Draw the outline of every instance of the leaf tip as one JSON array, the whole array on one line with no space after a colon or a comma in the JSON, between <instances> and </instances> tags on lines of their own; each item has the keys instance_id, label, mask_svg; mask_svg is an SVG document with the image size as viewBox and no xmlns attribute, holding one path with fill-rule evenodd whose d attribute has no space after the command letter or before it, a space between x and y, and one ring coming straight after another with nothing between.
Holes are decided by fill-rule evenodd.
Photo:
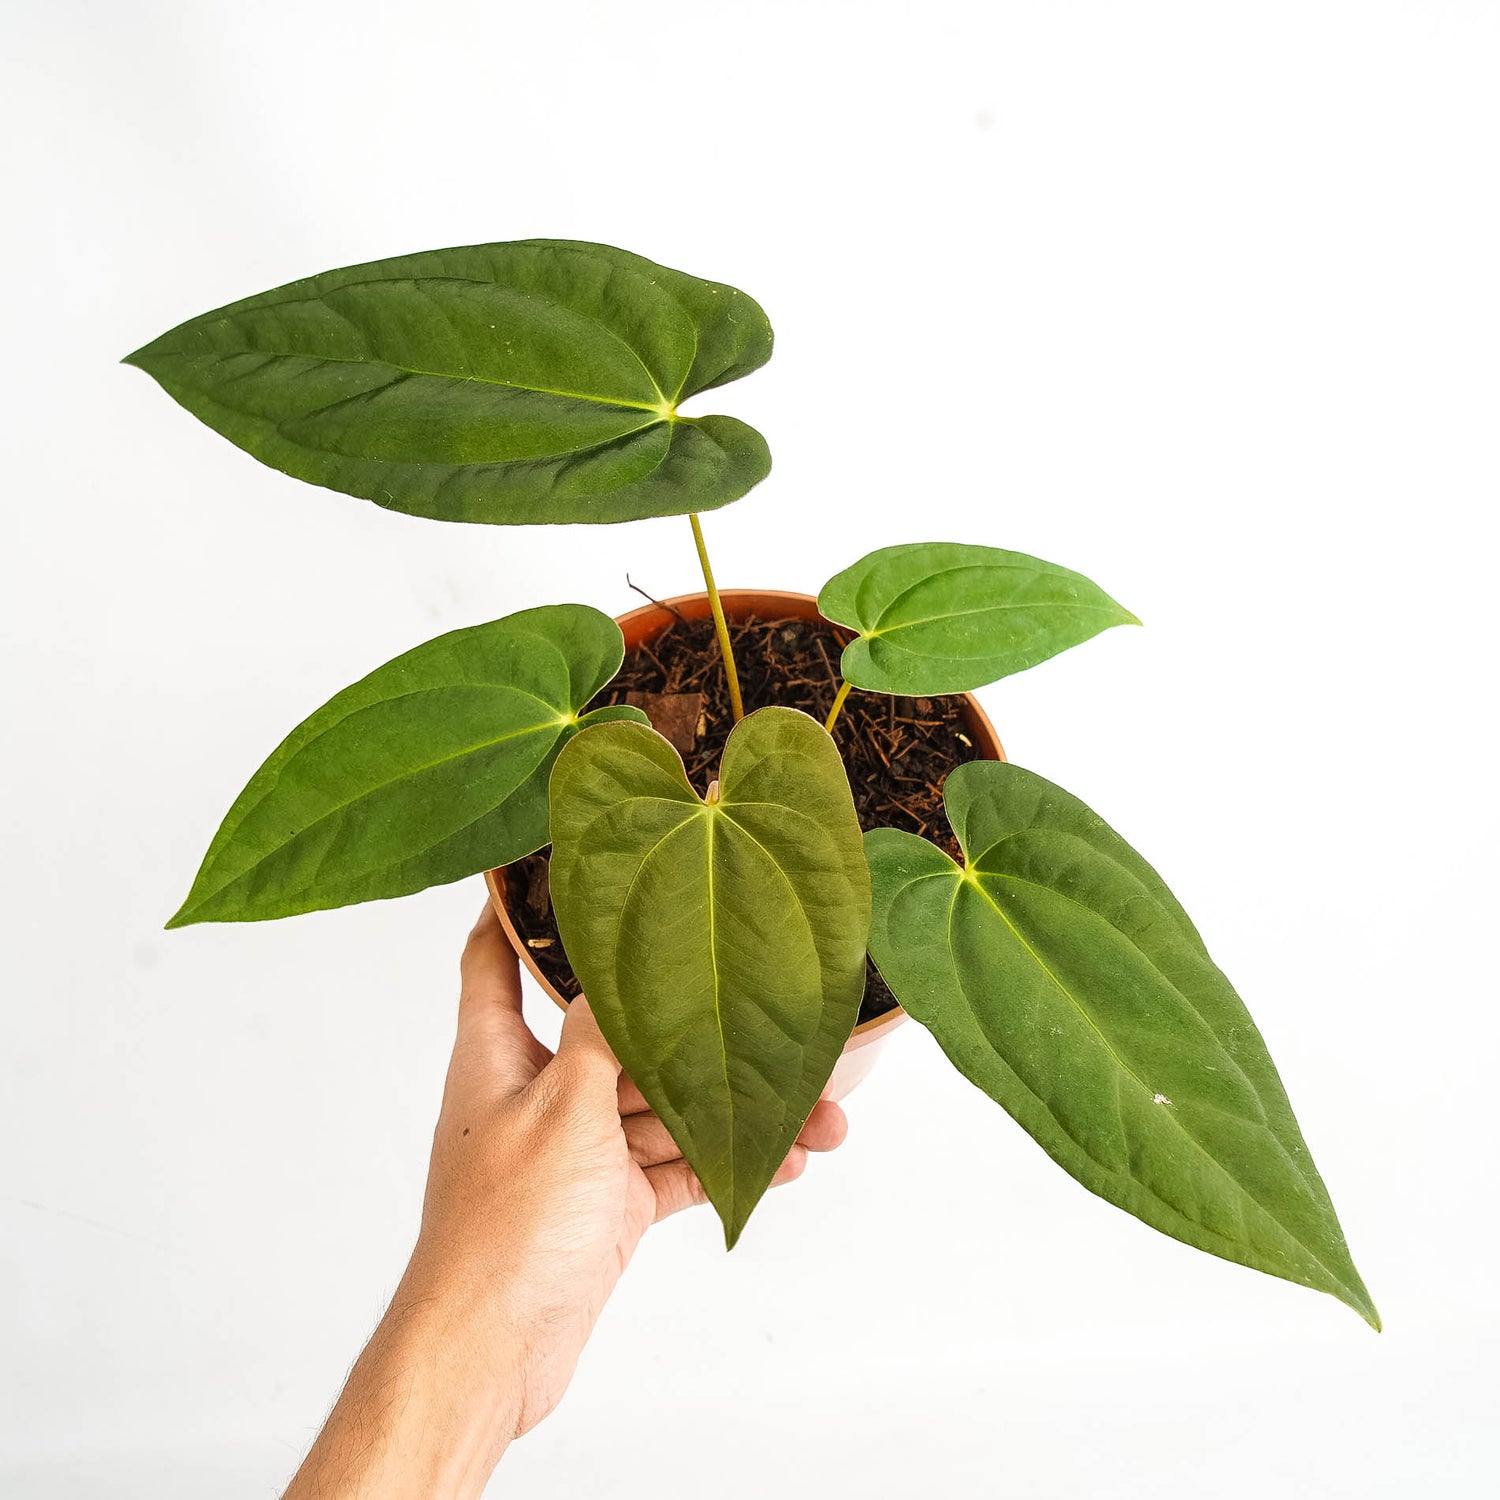
<instances>
[{"instance_id":1,"label":"leaf tip","mask_svg":"<svg viewBox=\"0 0 1500 1500\"><path fill-rule=\"evenodd\" d=\"M1364 1322L1377 1334L1383 1331L1382 1319L1362 1278L1345 1251L1342 1271L1322 1287L1338 1301L1359 1315Z\"/></svg>"},{"instance_id":2,"label":"leaf tip","mask_svg":"<svg viewBox=\"0 0 1500 1500\"><path fill-rule=\"evenodd\" d=\"M199 922L200 918L194 914L194 905L191 894L181 907L164 923L163 930L168 931L195 924Z\"/></svg>"},{"instance_id":3,"label":"leaf tip","mask_svg":"<svg viewBox=\"0 0 1500 1500\"><path fill-rule=\"evenodd\" d=\"M718 1210L720 1217L723 1229L726 1253L732 1251L739 1242L749 1215Z\"/></svg>"},{"instance_id":4,"label":"leaf tip","mask_svg":"<svg viewBox=\"0 0 1500 1500\"><path fill-rule=\"evenodd\" d=\"M1380 1314L1362 1285L1355 1294L1343 1296L1339 1299L1357 1313L1374 1332L1380 1333L1384 1330Z\"/></svg>"}]
</instances>

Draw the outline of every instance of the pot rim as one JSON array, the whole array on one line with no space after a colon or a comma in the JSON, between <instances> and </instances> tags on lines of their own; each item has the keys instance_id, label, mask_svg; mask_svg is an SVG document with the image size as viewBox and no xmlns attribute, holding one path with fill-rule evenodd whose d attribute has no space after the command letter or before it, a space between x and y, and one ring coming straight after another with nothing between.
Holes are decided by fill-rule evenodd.
<instances>
[{"instance_id":1,"label":"pot rim","mask_svg":"<svg viewBox=\"0 0 1500 1500\"><path fill-rule=\"evenodd\" d=\"M646 628L657 623L664 629L674 615L690 619L707 617L711 612L707 592L701 591L643 604L615 618L625 637L627 651L639 643ZM822 620L815 596L788 590L720 589L719 594L727 616L732 618L736 610L748 613L782 608L800 618ZM565 1011L568 1003L545 977L510 918L506 897L506 867L486 870L484 876L493 906L508 941L539 986L559 1008ZM1005 752L992 723L972 693L953 695L961 699L963 712L979 758L1005 761ZM856 1025L845 1047L845 1053L873 1043L906 1019L906 1012L898 1005L891 1010Z\"/></svg>"}]
</instances>

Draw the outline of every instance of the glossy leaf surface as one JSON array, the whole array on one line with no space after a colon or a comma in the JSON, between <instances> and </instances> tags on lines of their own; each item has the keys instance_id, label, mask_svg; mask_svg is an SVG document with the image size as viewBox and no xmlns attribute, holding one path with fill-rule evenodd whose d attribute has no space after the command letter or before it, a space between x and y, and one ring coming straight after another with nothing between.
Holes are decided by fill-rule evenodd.
<instances>
[{"instance_id":1,"label":"glossy leaf surface","mask_svg":"<svg viewBox=\"0 0 1500 1500\"><path fill-rule=\"evenodd\" d=\"M1064 1169L1091 1190L1167 1234L1213 1254L1333 1294L1377 1327L1379 1323L1267 1050L1246 1009L1157 873L1082 803L1042 778L1011 764L977 761L953 771L945 787L948 816L966 856L963 869L928 841L888 828L865 835L875 891L870 953L901 1004L934 1035L957 1068L1006 1109Z\"/></svg>"},{"instance_id":2,"label":"glossy leaf surface","mask_svg":"<svg viewBox=\"0 0 1500 1500\"><path fill-rule=\"evenodd\" d=\"M359 265L298 281L192 319L127 357L202 421L268 465L309 482L368 499L388 508L440 520L500 523L609 522L713 509L739 498L770 471L769 451L759 433L728 416L677 417L678 402L755 370L771 356L772 331L759 305L732 287L694 278L609 246L567 241L533 240L440 250Z\"/></svg>"},{"instance_id":3,"label":"glossy leaf surface","mask_svg":"<svg viewBox=\"0 0 1500 1500\"><path fill-rule=\"evenodd\" d=\"M956 543L922 543L877 549L830 580L819 594L818 609L827 619L861 633L844 649L842 675L857 688L893 694L943 694L969 691L1035 665L1115 625L1140 622L1084 576L1021 553Z\"/></svg>"},{"instance_id":4,"label":"glossy leaf surface","mask_svg":"<svg viewBox=\"0 0 1500 1500\"><path fill-rule=\"evenodd\" d=\"M705 803L689 785L678 753L656 732L618 723L581 733L560 755L552 777L550 889L564 945L607 1040L696 1171L724 1224L727 1245L732 1246L817 1100L854 1025L864 985L864 955L869 919L869 881L850 786L833 742L815 721L794 710L772 707L750 714L734 728L723 756L718 802Z\"/></svg>"},{"instance_id":5,"label":"glossy leaf surface","mask_svg":"<svg viewBox=\"0 0 1500 1500\"><path fill-rule=\"evenodd\" d=\"M606 708L578 717L587 703L615 674L623 658L623 637L613 619L585 605L534 608L481 626L452 631L403 654L340 693L295 729L260 768L233 805L211 845L187 901L168 926L207 921L260 920L410 893L518 859L548 842L547 783L557 753L582 725L622 718L646 722L638 709Z\"/></svg>"}]
</instances>

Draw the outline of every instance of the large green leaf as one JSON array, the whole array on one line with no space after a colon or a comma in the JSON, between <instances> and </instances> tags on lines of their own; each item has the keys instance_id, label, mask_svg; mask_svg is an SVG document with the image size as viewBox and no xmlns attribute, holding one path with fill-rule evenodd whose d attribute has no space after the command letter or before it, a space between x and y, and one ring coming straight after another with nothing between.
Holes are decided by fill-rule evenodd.
<instances>
[{"instance_id":1,"label":"large green leaf","mask_svg":"<svg viewBox=\"0 0 1500 1500\"><path fill-rule=\"evenodd\" d=\"M769 473L769 452L760 434L728 416L680 417L678 403L756 369L771 356L772 330L760 306L734 288L689 276L612 247L580 242L533 240L432 251L330 271L193 318L127 357L202 421L266 464L303 480L372 500L384 507L441 520L499 523L613 522L717 508L742 496Z\"/></svg>"},{"instance_id":2,"label":"large green leaf","mask_svg":"<svg viewBox=\"0 0 1500 1500\"><path fill-rule=\"evenodd\" d=\"M1244 1006L1156 872L1084 805L1051 783L1014 765L979 761L959 767L946 782L947 813L966 855L963 869L924 839L886 828L865 835L874 886L871 954L901 1004L933 1033L957 1068L1004 1107L1061 1166L1091 1190L1173 1237L1222 1257L1333 1294L1378 1328L1379 1322L1262 1039Z\"/></svg>"},{"instance_id":3,"label":"large green leaf","mask_svg":"<svg viewBox=\"0 0 1500 1500\"><path fill-rule=\"evenodd\" d=\"M618 723L579 734L558 759L551 782L551 894L566 950L607 1040L696 1171L724 1224L727 1245L732 1246L806 1119L854 1026L864 983L864 955L869 919L869 879L849 783L833 742L815 721L794 710L770 706L747 717L734 728L724 753L717 800L702 801L689 785L678 753L656 732Z\"/></svg>"},{"instance_id":4,"label":"large green leaf","mask_svg":"<svg viewBox=\"0 0 1500 1500\"><path fill-rule=\"evenodd\" d=\"M257 772L226 815L183 907L168 924L258 920L407 894L515 860L548 842L547 780L559 750L583 726L620 717L646 723L640 710L620 707L580 712L620 667L624 641L613 619L585 605L558 605L527 610L493 622L444 634L390 661L337 695L293 731Z\"/></svg>"},{"instance_id":5,"label":"large green leaf","mask_svg":"<svg viewBox=\"0 0 1500 1500\"><path fill-rule=\"evenodd\" d=\"M827 582L819 596L818 609L827 619L860 632L842 653L842 675L855 687L892 694L943 694L969 691L1035 665L1115 625L1140 622L1084 576L1024 554L987 547L949 543L924 543L887 547L871 553Z\"/></svg>"}]
</instances>

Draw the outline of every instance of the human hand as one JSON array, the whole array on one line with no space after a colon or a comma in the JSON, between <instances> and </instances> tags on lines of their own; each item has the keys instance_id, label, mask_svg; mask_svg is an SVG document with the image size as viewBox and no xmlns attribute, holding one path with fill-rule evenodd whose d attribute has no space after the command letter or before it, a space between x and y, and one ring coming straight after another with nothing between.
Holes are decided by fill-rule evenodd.
<instances>
[{"instance_id":1,"label":"human hand","mask_svg":"<svg viewBox=\"0 0 1500 1500\"><path fill-rule=\"evenodd\" d=\"M557 1405L601 1309L650 1224L706 1199L698 1180L668 1133L613 1056L583 998L570 1005L555 1058L532 1034L523 1019L518 962L492 910L486 907L464 950L458 1034L436 1131L420 1238L408 1277L410 1287L447 1300L491 1326L517 1368L497 1372L517 1402L515 1432L528 1431ZM843 1141L847 1123L837 1103L818 1104L774 1182L787 1183L802 1174L808 1151L831 1150Z\"/></svg>"},{"instance_id":2,"label":"human hand","mask_svg":"<svg viewBox=\"0 0 1500 1500\"><path fill-rule=\"evenodd\" d=\"M569 1006L556 1056L535 1038L522 1018L519 964L488 906L463 952L458 1030L436 1129L418 1242L397 1294L286 1499L317 1495L478 1495L508 1441L545 1417L560 1399L605 1302L650 1224L706 1198L671 1137L617 1063L583 998ZM808 1152L840 1145L848 1127L838 1104L816 1104L774 1183L800 1177Z\"/></svg>"}]
</instances>

